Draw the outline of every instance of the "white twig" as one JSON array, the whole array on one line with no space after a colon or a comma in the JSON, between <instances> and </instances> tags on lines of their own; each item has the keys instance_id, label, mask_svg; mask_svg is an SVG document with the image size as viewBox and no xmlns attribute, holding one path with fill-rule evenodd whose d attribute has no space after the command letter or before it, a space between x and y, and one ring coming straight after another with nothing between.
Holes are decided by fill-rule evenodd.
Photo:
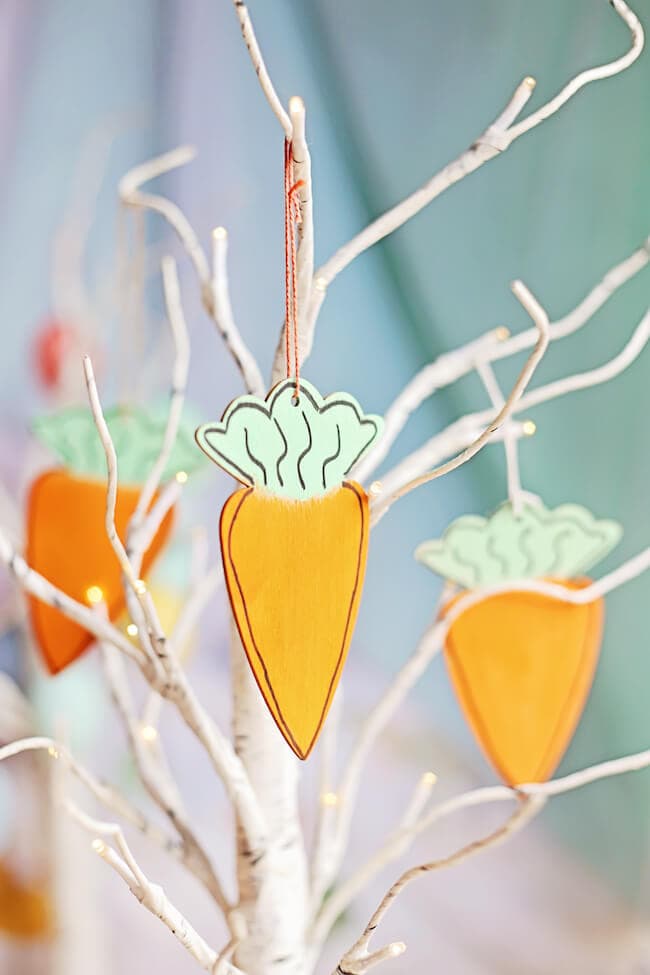
<instances>
[{"instance_id":1,"label":"white twig","mask_svg":"<svg viewBox=\"0 0 650 975\"><path fill-rule=\"evenodd\" d=\"M441 624L436 622L440 611L450 596L452 588L448 585L443 588L434 617L434 621L426 631L412 655L391 682L377 704L365 717L358 736L343 770L338 788L335 792L337 802L333 810L337 817L329 830L321 839L321 847L317 850L318 862L317 887L315 874L312 901L314 913L321 908L323 895L334 882L344 857L348 842L352 818L364 768L371 749L409 692L421 677L442 646Z\"/></svg>"},{"instance_id":2,"label":"white twig","mask_svg":"<svg viewBox=\"0 0 650 975\"><path fill-rule=\"evenodd\" d=\"M182 840L182 859L186 867L205 887L227 918L231 906L224 893L220 882L207 854L189 823L174 781L165 761L159 737L145 738L144 729L136 717L133 700L127 678L123 659L115 649L103 644L104 673L117 711L124 725L140 779L149 796L163 812Z\"/></svg>"},{"instance_id":3,"label":"white twig","mask_svg":"<svg viewBox=\"0 0 650 975\"><path fill-rule=\"evenodd\" d=\"M509 417L515 408L548 346L548 318L544 310L531 293L521 281L515 281L512 286L513 292L534 321L538 331L538 340L501 409L475 440L453 458L433 469L417 476L405 483L389 494L385 492L379 498L374 507L373 522L376 523L389 509L393 503L410 492L434 479L449 473L466 463L488 443L495 433Z\"/></svg>"},{"instance_id":4,"label":"white twig","mask_svg":"<svg viewBox=\"0 0 650 975\"><path fill-rule=\"evenodd\" d=\"M496 846L503 842L516 831L522 828L543 808L545 797L539 795L534 797L520 797L518 808L513 812L504 825L487 835L464 846L447 857L425 863L407 870L390 888L373 914L360 938L344 956L337 969L338 973L351 972L355 975L365 972L384 959L391 956L390 945L384 951L388 950L388 955L376 952L370 956L368 949L373 935L392 904L412 881L429 873L460 864L474 855Z\"/></svg>"},{"instance_id":5,"label":"white twig","mask_svg":"<svg viewBox=\"0 0 650 975\"><path fill-rule=\"evenodd\" d=\"M418 372L411 380L385 412L382 436L378 441L352 471L352 476L362 483L369 478L389 452L410 417L433 392L450 384L467 372L471 371L480 355L487 356L489 351L502 340L504 334L509 334L503 329L493 329L459 349L444 354ZM537 330L532 330L537 338Z\"/></svg>"},{"instance_id":6,"label":"white twig","mask_svg":"<svg viewBox=\"0 0 650 975\"><path fill-rule=\"evenodd\" d=\"M287 139L292 140L292 122L284 109L272 83L261 53L246 4L241 0L233 0L234 7L240 26L244 41L263 92L273 112L281 125Z\"/></svg>"},{"instance_id":7,"label":"white twig","mask_svg":"<svg viewBox=\"0 0 650 975\"><path fill-rule=\"evenodd\" d=\"M327 289L333 279L359 255L408 221L444 191L494 157L504 151L519 137L556 112L586 84L621 73L638 58L644 46L644 33L639 20L623 0L610 0L612 6L630 30L632 43L625 55L611 62L580 73L565 86L559 94L518 124L513 124L517 115L525 105L535 85L534 79L526 78L518 86L508 104L495 121L468 149L407 198L387 211L341 248L315 273L310 306L310 321L315 322Z\"/></svg>"},{"instance_id":8,"label":"white twig","mask_svg":"<svg viewBox=\"0 0 650 975\"><path fill-rule=\"evenodd\" d=\"M310 893L312 914L316 912L331 881L331 855L334 838L333 833L337 830L339 797L336 791L336 760L343 701L343 686L339 684L322 736L320 746L320 763L318 806L311 864Z\"/></svg>"},{"instance_id":9,"label":"white twig","mask_svg":"<svg viewBox=\"0 0 650 975\"><path fill-rule=\"evenodd\" d=\"M129 534L137 531L156 494L173 449L178 434L185 398L190 360L190 345L187 327L182 307L176 262L171 256L165 256L162 261L162 274L165 305L173 339L174 349L174 358L168 415L160 451L143 486L129 526Z\"/></svg>"},{"instance_id":10,"label":"white twig","mask_svg":"<svg viewBox=\"0 0 650 975\"><path fill-rule=\"evenodd\" d=\"M105 454L107 469L107 492L105 522L106 533L119 563L124 577L134 591L138 590L138 581L134 573L132 565L125 548L118 534L115 521L115 514L118 486L117 456L111 435L105 419L98 393L91 360L86 354L83 358L84 372L92 414Z\"/></svg>"},{"instance_id":11,"label":"white twig","mask_svg":"<svg viewBox=\"0 0 650 975\"><path fill-rule=\"evenodd\" d=\"M142 192L140 188L144 183L156 177L188 162L194 158L195 152L192 147L181 147L134 168L125 175L120 183L120 198L125 205L157 213L164 218L178 236L193 265L200 285L203 304L208 314L213 320L246 384L248 391L259 395L260 391L257 385L260 373L254 358L242 338L231 315L229 319L221 320L220 309L215 306L213 276L206 256L195 232L186 216L176 204L162 196Z\"/></svg>"},{"instance_id":12,"label":"white twig","mask_svg":"<svg viewBox=\"0 0 650 975\"><path fill-rule=\"evenodd\" d=\"M0 529L0 563L4 563L23 590L50 606L61 611L69 618L93 634L96 639L111 643L118 648L137 663L142 663L141 655L125 636L114 626L94 613L90 608L68 596L29 566L13 547L3 529Z\"/></svg>"},{"instance_id":13,"label":"white twig","mask_svg":"<svg viewBox=\"0 0 650 975\"><path fill-rule=\"evenodd\" d=\"M167 852L178 858L181 852L179 843L154 824L114 787L98 779L80 763L75 758L66 746L49 737L36 736L19 739L0 748L0 762L25 752L45 751L51 759L61 761L64 765L84 786L100 804L123 819Z\"/></svg>"},{"instance_id":14,"label":"white twig","mask_svg":"<svg viewBox=\"0 0 650 975\"><path fill-rule=\"evenodd\" d=\"M85 830L96 837L92 844L93 849L122 879L140 903L163 923L201 967L212 975L219 956L196 931L189 922L172 903L161 886L150 881L136 860L118 824L99 821L89 816L70 800L64 800L64 807L69 815ZM228 965L223 975L244 975L237 969ZM118 848L118 852L100 837L113 841Z\"/></svg>"},{"instance_id":15,"label":"white twig","mask_svg":"<svg viewBox=\"0 0 650 975\"><path fill-rule=\"evenodd\" d=\"M488 410L462 417L408 456L382 477L383 493L389 496L414 477L474 438L476 429L482 428L491 418L492 411ZM515 412L520 413L562 395L606 382L614 378L631 365L644 349L650 337L650 311L644 317L621 352L602 366L544 385L525 394L515 407Z\"/></svg>"},{"instance_id":16,"label":"white twig","mask_svg":"<svg viewBox=\"0 0 650 975\"><path fill-rule=\"evenodd\" d=\"M533 346L539 335L534 327L510 337L506 328L497 328L457 349L442 355L419 371L410 381L385 412L383 434L379 441L354 470L354 478L363 482L370 477L387 454L411 416L427 398L438 390L448 386L472 371L479 360L488 363L507 358ZM639 249L619 264L608 271L601 280L571 312L549 325L549 343L574 333L585 325L616 291L646 266L650 260L650 238Z\"/></svg>"},{"instance_id":17,"label":"white twig","mask_svg":"<svg viewBox=\"0 0 650 975\"><path fill-rule=\"evenodd\" d=\"M442 647L448 629L466 610L492 596L505 592L530 592L573 604L586 604L602 597L635 578L650 568L650 546L599 580L581 589L571 590L562 585L539 580L511 581L467 592L460 597L441 619L428 628L413 655L400 671L376 706L369 714L344 772L339 790L339 806L342 812L336 846L332 849L333 874L329 878L330 884L336 875L347 845L350 821L364 763L370 748L410 690ZM615 768L612 774L644 767L646 756L650 765L650 751L602 765L602 775L598 766L567 778L566 789L548 782L542 786L495 787L487 790L478 790L450 800L436 807L413 823L394 832L371 858L345 881L322 906L313 926L313 940L319 945L341 912L381 869L401 855L413 839L437 820L465 806L511 798L519 793L552 795L608 774L605 769ZM447 588L439 603L444 606L451 592Z\"/></svg>"},{"instance_id":18,"label":"white twig","mask_svg":"<svg viewBox=\"0 0 650 975\"><path fill-rule=\"evenodd\" d=\"M503 439L506 459L507 487L508 498L515 514L519 515L526 493L522 490L519 466L518 453L518 439L511 429L509 424L504 424ZM476 368L491 401L493 406L497 409L501 409L504 402L501 390L491 365L486 361L479 359Z\"/></svg>"},{"instance_id":19,"label":"white twig","mask_svg":"<svg viewBox=\"0 0 650 975\"><path fill-rule=\"evenodd\" d=\"M212 233L212 278L211 282L212 304L212 318L238 369L242 375L246 387L249 392L260 397L264 396L266 387L261 373L256 361L244 344L235 323L230 298L227 269L228 236L225 227L216 227Z\"/></svg>"}]
</instances>

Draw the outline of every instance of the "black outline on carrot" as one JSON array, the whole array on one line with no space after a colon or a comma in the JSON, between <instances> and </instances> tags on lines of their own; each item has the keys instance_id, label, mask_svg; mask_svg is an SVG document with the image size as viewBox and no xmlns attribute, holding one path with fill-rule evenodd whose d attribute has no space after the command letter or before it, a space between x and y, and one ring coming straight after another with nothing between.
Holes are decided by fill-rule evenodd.
<instances>
[{"instance_id":1,"label":"black outline on carrot","mask_svg":"<svg viewBox=\"0 0 650 975\"><path fill-rule=\"evenodd\" d=\"M259 651L248 613L246 602L235 564L231 555L232 532L238 516L245 501L254 488L249 486L238 490L230 498L242 494L229 525L227 539L227 546L222 546L222 558L224 565L224 575L231 603L234 606L227 568L226 558L232 570L232 574L238 590L251 643L265 679L267 689L275 705L279 718L269 709L272 717L283 736L294 752L301 760L305 760L309 755L320 733L332 699L334 687L343 665L346 645L352 619L352 611L365 570L365 562L362 566L362 555L367 525L367 510L364 504L365 495L362 488L351 482L343 482L341 488L352 491L358 503L360 515L360 528L355 581L348 607L346 621L340 648L317 726L308 748L303 752L298 745L287 724L271 683L265 663ZM249 654L237 616L233 611L233 617L254 677L264 698L265 692ZM221 527L230 497L222 510L220 521L220 536L223 537Z\"/></svg>"}]
</instances>

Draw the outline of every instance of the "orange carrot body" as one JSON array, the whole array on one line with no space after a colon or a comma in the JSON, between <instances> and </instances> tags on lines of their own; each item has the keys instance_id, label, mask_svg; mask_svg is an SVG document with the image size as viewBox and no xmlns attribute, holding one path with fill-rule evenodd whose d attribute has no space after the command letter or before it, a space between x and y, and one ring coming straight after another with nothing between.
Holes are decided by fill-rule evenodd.
<instances>
[{"instance_id":1,"label":"orange carrot body","mask_svg":"<svg viewBox=\"0 0 650 975\"><path fill-rule=\"evenodd\" d=\"M304 501L288 501L251 488L238 489L227 501L222 512L220 528L225 576L236 622L252 671L277 725L297 756L307 758L325 719L345 661L359 605L365 570L368 539L368 503L366 494L355 482L345 482L341 487L325 495Z\"/></svg>"},{"instance_id":2,"label":"orange carrot body","mask_svg":"<svg viewBox=\"0 0 650 975\"><path fill-rule=\"evenodd\" d=\"M72 598L87 603L87 589L94 585L101 589L110 618L114 619L123 611L125 603L119 566L105 530L106 486L102 481L79 478L64 468L45 472L32 485L27 507L27 560L30 566ZM76 659L94 640L90 633L54 608L31 596L28 600L32 626L38 644L50 672L55 674ZM137 504L140 488L132 486L118 488L115 519L119 536L124 539L128 522ZM142 574L146 573L170 533L174 514L171 510L166 516L143 559Z\"/></svg>"},{"instance_id":3,"label":"orange carrot body","mask_svg":"<svg viewBox=\"0 0 650 975\"><path fill-rule=\"evenodd\" d=\"M6 861L0 861L0 931L14 938L27 939L40 939L52 935L52 908L50 900L44 888L25 885Z\"/></svg>"},{"instance_id":4,"label":"orange carrot body","mask_svg":"<svg viewBox=\"0 0 650 975\"><path fill-rule=\"evenodd\" d=\"M502 778L510 785L544 781L551 776L564 755L585 706L597 664L603 627L604 607L602 599L583 605L565 603L540 594L513 590L492 596L463 612L450 628L445 645L445 658L452 682L463 711L484 753ZM589 580L552 580L572 590L589 585ZM460 597L456 597L445 608L444 614Z\"/></svg>"}]
</instances>

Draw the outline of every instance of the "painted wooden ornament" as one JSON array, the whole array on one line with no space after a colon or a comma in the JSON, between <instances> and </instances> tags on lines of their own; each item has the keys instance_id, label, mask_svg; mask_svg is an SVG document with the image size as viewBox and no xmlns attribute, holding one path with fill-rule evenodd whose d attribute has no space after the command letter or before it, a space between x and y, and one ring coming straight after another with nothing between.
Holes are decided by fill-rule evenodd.
<instances>
[{"instance_id":1,"label":"painted wooden ornament","mask_svg":"<svg viewBox=\"0 0 650 975\"><path fill-rule=\"evenodd\" d=\"M552 581L571 590L590 584L584 574L616 545L623 530L615 521L597 520L586 508L569 503L550 511L541 506L528 506L516 514L508 502L488 518L464 516L452 523L441 539L423 543L415 552L417 560L467 590L513 581L513 589L492 595L465 610L449 627L443 652L457 698L479 746L502 779L511 786L548 780L560 763L582 714L597 665L603 628L604 606L602 598L579 606L544 595L516 590L516 580L533 579ZM462 598L463 592L444 607L443 616Z\"/></svg>"},{"instance_id":2,"label":"painted wooden ornament","mask_svg":"<svg viewBox=\"0 0 650 975\"><path fill-rule=\"evenodd\" d=\"M227 407L221 422L204 424L196 432L197 443L212 460L246 486L232 493L223 508L220 525L221 545L225 576L234 618L252 670L268 708L288 744L302 760L308 756L320 732L341 675L356 619L364 578L368 539L368 498L363 488L345 477L378 436L383 426L381 417L365 414L350 395L341 392L323 398L313 386L301 379L297 398L295 380L288 379L275 386L264 400L253 396L240 396Z\"/></svg>"},{"instance_id":3,"label":"painted wooden ornament","mask_svg":"<svg viewBox=\"0 0 650 975\"><path fill-rule=\"evenodd\" d=\"M107 536L105 526L106 494L106 469L104 455L90 411L72 409L38 421L34 427L36 435L58 454L64 465L44 472L33 482L28 497L26 513L26 557L30 566L72 598L87 604L103 602L112 621L124 611L125 602L119 565ZM137 505L141 485L160 450L165 420L137 410L118 409L108 413L106 419L116 447L120 477L116 506L116 525L120 538L124 541L129 520ZM93 642L93 635L57 610L30 595L28 603L33 635L49 672L55 675L79 657ZM186 428L181 432L165 475L196 467L196 452L193 447L191 432ZM143 558L142 573L144 577L169 537L174 517L173 509L167 513Z\"/></svg>"}]
</instances>

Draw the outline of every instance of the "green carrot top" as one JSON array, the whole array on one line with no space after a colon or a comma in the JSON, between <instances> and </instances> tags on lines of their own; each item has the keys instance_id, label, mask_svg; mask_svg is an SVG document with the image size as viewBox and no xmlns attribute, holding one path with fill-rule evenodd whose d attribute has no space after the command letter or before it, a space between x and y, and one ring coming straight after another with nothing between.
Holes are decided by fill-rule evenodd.
<instances>
[{"instance_id":1,"label":"green carrot top","mask_svg":"<svg viewBox=\"0 0 650 975\"><path fill-rule=\"evenodd\" d=\"M57 455L60 461L75 474L83 477L106 479L106 463L104 451L90 409L81 407L72 407L34 421L32 427L37 438ZM167 418L163 411L151 412L132 407L116 407L106 412L105 417L116 450L120 483L139 484L145 480L161 449ZM181 426L163 475L165 479L180 470L190 473L198 467L200 460L193 443L193 424L186 420Z\"/></svg>"},{"instance_id":2,"label":"green carrot top","mask_svg":"<svg viewBox=\"0 0 650 975\"><path fill-rule=\"evenodd\" d=\"M196 442L209 458L242 483L260 488L280 497L293 500L305 500L329 492L341 484L351 469L381 433L383 422L379 416L364 414L358 402L347 393L337 393L324 397L308 382L301 380L296 401L294 379L288 379L275 386L264 399L248 395L238 397L228 406L220 422L208 423L196 429Z\"/></svg>"},{"instance_id":3,"label":"green carrot top","mask_svg":"<svg viewBox=\"0 0 650 975\"><path fill-rule=\"evenodd\" d=\"M433 571L465 588L487 586L515 579L549 577L566 579L581 575L606 556L622 536L622 527L616 521L596 519L588 509L576 504L564 504L550 511L542 505L527 505L516 516L509 501L488 518L472 515L463 516L452 522L440 539L424 542L416 549L415 558Z\"/></svg>"}]
</instances>

